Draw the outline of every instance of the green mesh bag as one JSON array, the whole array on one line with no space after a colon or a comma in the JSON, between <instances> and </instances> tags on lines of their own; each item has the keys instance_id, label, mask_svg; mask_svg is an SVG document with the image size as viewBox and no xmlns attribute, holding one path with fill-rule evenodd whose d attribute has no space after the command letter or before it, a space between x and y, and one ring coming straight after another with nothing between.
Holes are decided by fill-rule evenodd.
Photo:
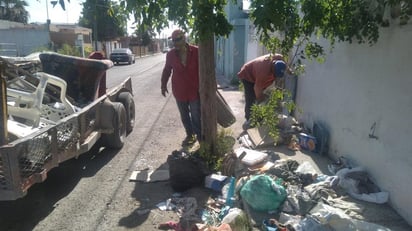
<instances>
[{"instance_id":1,"label":"green mesh bag","mask_svg":"<svg viewBox=\"0 0 412 231\"><path fill-rule=\"evenodd\" d=\"M263 174L251 177L251 179L246 182L241 189L240 194L243 200L252 208L257 211L272 211L277 210L282 203L283 203L287 196L285 189L269 176Z\"/></svg>"}]
</instances>

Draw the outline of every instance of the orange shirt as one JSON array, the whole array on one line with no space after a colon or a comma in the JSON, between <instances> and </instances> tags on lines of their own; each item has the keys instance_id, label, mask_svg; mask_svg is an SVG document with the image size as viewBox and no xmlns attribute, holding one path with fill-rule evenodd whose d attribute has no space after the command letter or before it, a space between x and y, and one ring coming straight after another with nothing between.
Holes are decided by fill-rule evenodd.
<instances>
[{"instance_id":1,"label":"orange shirt","mask_svg":"<svg viewBox=\"0 0 412 231\"><path fill-rule=\"evenodd\" d=\"M258 57L250 61L243 65L241 69L237 74L239 78L254 83L254 89L257 100L262 99L263 95L263 90L272 84L275 79L273 68L273 61L276 60L283 59L283 56L279 54L272 55L268 54L263 56Z\"/></svg>"}]
</instances>

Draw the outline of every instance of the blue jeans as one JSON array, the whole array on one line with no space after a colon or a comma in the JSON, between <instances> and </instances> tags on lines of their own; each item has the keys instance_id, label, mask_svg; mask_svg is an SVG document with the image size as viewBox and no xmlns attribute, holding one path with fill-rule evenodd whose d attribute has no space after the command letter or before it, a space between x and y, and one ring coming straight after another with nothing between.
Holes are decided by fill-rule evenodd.
<instances>
[{"instance_id":1,"label":"blue jeans","mask_svg":"<svg viewBox=\"0 0 412 231\"><path fill-rule=\"evenodd\" d=\"M198 140L202 139L201 138L201 117L200 100L190 101L180 101L176 100L177 104L180 114L183 125L188 136L192 135L196 135Z\"/></svg>"}]
</instances>

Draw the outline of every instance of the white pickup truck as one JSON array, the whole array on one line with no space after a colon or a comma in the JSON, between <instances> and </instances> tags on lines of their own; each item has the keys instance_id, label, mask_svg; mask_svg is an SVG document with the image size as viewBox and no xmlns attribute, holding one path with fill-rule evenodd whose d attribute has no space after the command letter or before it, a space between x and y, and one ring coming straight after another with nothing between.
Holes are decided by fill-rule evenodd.
<instances>
[{"instance_id":1,"label":"white pickup truck","mask_svg":"<svg viewBox=\"0 0 412 231\"><path fill-rule=\"evenodd\" d=\"M103 145L108 148L118 149L123 147L125 137L133 130L135 118L135 108L130 76L122 83L106 92L106 70L112 67L113 63L109 60L98 60L62 55L52 52L38 53L35 59L29 60L7 57L0 57L1 73L0 95L1 99L0 124L0 200L14 200L25 196L28 190L33 184L42 182L46 179L48 171L65 161L87 152L95 145Z\"/></svg>"}]
</instances>

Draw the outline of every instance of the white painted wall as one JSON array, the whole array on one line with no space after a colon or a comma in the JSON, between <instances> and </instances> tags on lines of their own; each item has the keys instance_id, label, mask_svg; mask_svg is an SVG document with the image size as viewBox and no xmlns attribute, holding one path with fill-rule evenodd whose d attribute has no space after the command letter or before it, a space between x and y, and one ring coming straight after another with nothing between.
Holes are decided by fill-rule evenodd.
<instances>
[{"instance_id":1,"label":"white painted wall","mask_svg":"<svg viewBox=\"0 0 412 231\"><path fill-rule=\"evenodd\" d=\"M245 26L247 32L246 35L246 41L247 46L245 47L246 51L245 58L245 63L253 59L262 55L262 54L259 53L259 41L257 35L256 29L250 21L251 20L248 20Z\"/></svg>"},{"instance_id":2,"label":"white painted wall","mask_svg":"<svg viewBox=\"0 0 412 231\"><path fill-rule=\"evenodd\" d=\"M390 204L412 225L412 182L411 178L412 168L412 118L412 24L404 26L393 25L388 28L382 28L378 43L372 46L346 43L337 44L333 52L326 57L326 62L322 64L315 62L307 63L306 72L298 78L297 105L304 111L295 117L311 127L314 120L320 120L326 123L330 129L330 145L329 152L332 157L346 156L358 165L363 166L381 189L390 192ZM373 124L376 124L374 135L378 137L377 139L368 138Z\"/></svg>"}]
</instances>

